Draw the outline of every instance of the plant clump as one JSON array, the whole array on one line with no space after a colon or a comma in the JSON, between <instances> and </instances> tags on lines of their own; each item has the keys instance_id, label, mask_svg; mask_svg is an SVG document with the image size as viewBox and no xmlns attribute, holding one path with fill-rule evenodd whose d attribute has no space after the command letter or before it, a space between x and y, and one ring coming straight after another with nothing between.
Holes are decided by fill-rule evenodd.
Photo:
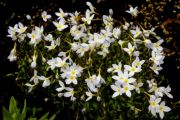
<instances>
[{"instance_id":1,"label":"plant clump","mask_svg":"<svg viewBox=\"0 0 180 120\"><path fill-rule=\"evenodd\" d=\"M14 42L14 48L12 49L8 58L11 62L16 61L19 69L16 80L22 83L23 87L27 88L27 92L32 93L34 89L42 89L46 90L48 94L55 98L57 103L61 104L65 103L80 108L82 114L92 117L89 113L95 111L97 112L96 116L103 118L123 118L127 117L132 118L134 113L136 117L140 112L148 111L155 117L159 115L161 119L164 118L164 113L168 112L172 109L165 105L165 96L172 98L174 97L170 94L171 89L169 85L165 87L160 84L164 79L160 73L165 56L164 56L162 44L164 40L154 32L154 28L150 29L145 29L138 23L125 21L121 22L112 18L113 12L110 8L109 15L100 16L95 8L90 2L86 2L88 8L83 15L80 12L76 11L72 13L68 13L59 8L59 12L55 12L56 19L45 11L42 12L41 17L42 17L41 22L37 25L33 24L25 25L20 22L16 24L8 29L8 35ZM136 18L138 14L138 7L131 7L126 12L132 15L132 17ZM28 19L32 24L33 19L28 15Z\"/></svg>"}]
</instances>

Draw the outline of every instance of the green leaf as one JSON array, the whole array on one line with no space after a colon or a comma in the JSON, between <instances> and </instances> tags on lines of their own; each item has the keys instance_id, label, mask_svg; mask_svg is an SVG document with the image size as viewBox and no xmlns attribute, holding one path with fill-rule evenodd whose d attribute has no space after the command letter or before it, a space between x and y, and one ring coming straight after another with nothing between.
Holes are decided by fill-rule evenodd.
<instances>
[{"instance_id":1,"label":"green leaf","mask_svg":"<svg viewBox=\"0 0 180 120\"><path fill-rule=\"evenodd\" d=\"M3 120L13 120L13 117L12 119L11 113L9 113L7 109L6 109L4 106L2 110L3 112Z\"/></svg>"},{"instance_id":2,"label":"green leaf","mask_svg":"<svg viewBox=\"0 0 180 120\"><path fill-rule=\"evenodd\" d=\"M122 116L122 114L119 115L119 120L124 120Z\"/></svg>"},{"instance_id":3,"label":"green leaf","mask_svg":"<svg viewBox=\"0 0 180 120\"><path fill-rule=\"evenodd\" d=\"M37 120L37 118L28 118L28 120Z\"/></svg>"},{"instance_id":4,"label":"green leaf","mask_svg":"<svg viewBox=\"0 0 180 120\"><path fill-rule=\"evenodd\" d=\"M56 116L56 113L52 115L49 119L50 120L55 120Z\"/></svg>"},{"instance_id":5,"label":"green leaf","mask_svg":"<svg viewBox=\"0 0 180 120\"><path fill-rule=\"evenodd\" d=\"M49 112L45 113L39 120L49 120L47 119Z\"/></svg>"},{"instance_id":6,"label":"green leaf","mask_svg":"<svg viewBox=\"0 0 180 120\"><path fill-rule=\"evenodd\" d=\"M18 110L15 98L12 96L10 100L9 107L9 112L12 113L17 113L18 111Z\"/></svg>"},{"instance_id":7,"label":"green leaf","mask_svg":"<svg viewBox=\"0 0 180 120\"><path fill-rule=\"evenodd\" d=\"M24 120L26 117L27 108L26 107L26 100L24 100L24 107L21 114L21 119Z\"/></svg>"}]
</instances>

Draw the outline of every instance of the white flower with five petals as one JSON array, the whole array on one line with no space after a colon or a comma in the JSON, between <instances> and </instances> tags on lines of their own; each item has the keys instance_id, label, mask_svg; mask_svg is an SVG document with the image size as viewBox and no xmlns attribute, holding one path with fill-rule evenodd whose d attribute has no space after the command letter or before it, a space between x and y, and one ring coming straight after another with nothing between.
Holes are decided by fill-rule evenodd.
<instances>
[{"instance_id":1,"label":"white flower with five petals","mask_svg":"<svg viewBox=\"0 0 180 120\"><path fill-rule=\"evenodd\" d=\"M56 27L58 31L61 31L68 27L69 26L65 24L65 20L66 19L62 18L58 21L60 22L54 22L53 20L53 23Z\"/></svg>"},{"instance_id":2,"label":"white flower with five petals","mask_svg":"<svg viewBox=\"0 0 180 120\"><path fill-rule=\"evenodd\" d=\"M92 15L89 14L92 13L88 10L86 10L85 17L81 18L82 20L83 21L87 23L88 25L91 24L92 19L94 18L94 14Z\"/></svg>"},{"instance_id":3,"label":"white flower with five petals","mask_svg":"<svg viewBox=\"0 0 180 120\"><path fill-rule=\"evenodd\" d=\"M46 11L43 11L41 14L41 16L43 20L43 21L47 22L47 20L51 18L51 15L48 15Z\"/></svg>"},{"instance_id":4,"label":"white flower with five petals","mask_svg":"<svg viewBox=\"0 0 180 120\"><path fill-rule=\"evenodd\" d=\"M168 112L172 109L167 106L165 106L165 102L163 102L165 101L161 102L157 110L157 111L159 114L161 119L165 118L164 117L164 112Z\"/></svg>"},{"instance_id":5,"label":"white flower with five petals","mask_svg":"<svg viewBox=\"0 0 180 120\"><path fill-rule=\"evenodd\" d=\"M126 12L131 14L133 17L137 17L138 11L137 9L138 7L133 8L132 5L129 10L126 10Z\"/></svg>"}]
</instances>

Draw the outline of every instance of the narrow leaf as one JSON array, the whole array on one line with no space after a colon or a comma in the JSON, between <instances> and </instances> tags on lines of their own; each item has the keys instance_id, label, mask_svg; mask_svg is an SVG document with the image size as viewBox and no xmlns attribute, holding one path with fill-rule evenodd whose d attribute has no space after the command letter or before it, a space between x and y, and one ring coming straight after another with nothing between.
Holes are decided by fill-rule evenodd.
<instances>
[{"instance_id":1,"label":"narrow leaf","mask_svg":"<svg viewBox=\"0 0 180 120\"><path fill-rule=\"evenodd\" d=\"M45 113L39 120L49 120L47 119L49 112Z\"/></svg>"},{"instance_id":2,"label":"narrow leaf","mask_svg":"<svg viewBox=\"0 0 180 120\"><path fill-rule=\"evenodd\" d=\"M4 106L2 110L3 112L3 120L13 120L12 116L11 118L11 113L9 113L7 109L6 109Z\"/></svg>"},{"instance_id":3,"label":"narrow leaf","mask_svg":"<svg viewBox=\"0 0 180 120\"><path fill-rule=\"evenodd\" d=\"M15 98L12 96L10 100L9 107L9 112L12 113L17 113L18 111L18 110Z\"/></svg>"}]
</instances>

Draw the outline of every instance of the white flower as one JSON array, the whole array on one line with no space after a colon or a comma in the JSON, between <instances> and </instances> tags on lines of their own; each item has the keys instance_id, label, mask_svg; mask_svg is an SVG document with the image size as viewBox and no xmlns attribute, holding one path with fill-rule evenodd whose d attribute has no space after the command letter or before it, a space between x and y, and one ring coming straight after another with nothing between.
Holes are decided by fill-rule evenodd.
<instances>
[{"instance_id":1,"label":"white flower","mask_svg":"<svg viewBox=\"0 0 180 120\"><path fill-rule=\"evenodd\" d=\"M112 30L113 28L113 23L114 25L113 20L113 19L111 15L108 16L104 15L103 16L103 22L105 25L105 29L106 29Z\"/></svg>"},{"instance_id":2,"label":"white flower","mask_svg":"<svg viewBox=\"0 0 180 120\"><path fill-rule=\"evenodd\" d=\"M55 49L57 45L56 46L55 41L51 41L51 45L49 46L45 46L49 51L52 50L54 50Z\"/></svg>"},{"instance_id":3,"label":"white flower","mask_svg":"<svg viewBox=\"0 0 180 120\"><path fill-rule=\"evenodd\" d=\"M131 45L133 44L129 43L128 44L128 48L123 48L123 50L129 54L131 57L133 52L135 48L135 47Z\"/></svg>"},{"instance_id":4,"label":"white flower","mask_svg":"<svg viewBox=\"0 0 180 120\"><path fill-rule=\"evenodd\" d=\"M102 99L101 98L100 96L97 96L97 100L98 102Z\"/></svg>"},{"instance_id":5,"label":"white flower","mask_svg":"<svg viewBox=\"0 0 180 120\"><path fill-rule=\"evenodd\" d=\"M121 87L119 86L121 85L111 85L111 89L115 91L115 92L112 96L112 98L116 97L120 95L122 95L123 91Z\"/></svg>"},{"instance_id":6,"label":"white flower","mask_svg":"<svg viewBox=\"0 0 180 120\"><path fill-rule=\"evenodd\" d=\"M77 25L79 20L79 16L80 12L75 11L75 13L74 14L70 13L68 14L72 17L70 17L70 21L73 25Z\"/></svg>"},{"instance_id":7,"label":"white flower","mask_svg":"<svg viewBox=\"0 0 180 120\"><path fill-rule=\"evenodd\" d=\"M77 66L74 62L72 66L70 66L70 74L75 74L79 77L80 77L82 72L83 72L83 68L80 66L78 64Z\"/></svg>"},{"instance_id":8,"label":"white flower","mask_svg":"<svg viewBox=\"0 0 180 120\"><path fill-rule=\"evenodd\" d=\"M143 29L143 35L144 33L145 37L149 37L151 35L149 34L156 35L155 31L154 33L155 28L151 28L151 30L147 30Z\"/></svg>"},{"instance_id":9,"label":"white flower","mask_svg":"<svg viewBox=\"0 0 180 120\"><path fill-rule=\"evenodd\" d=\"M140 53L139 51L134 51L133 54L133 56L138 57L139 57Z\"/></svg>"},{"instance_id":10,"label":"white flower","mask_svg":"<svg viewBox=\"0 0 180 120\"><path fill-rule=\"evenodd\" d=\"M35 51L32 57L31 67L34 68L36 67L37 63L36 64L37 56L36 52Z\"/></svg>"},{"instance_id":11,"label":"white flower","mask_svg":"<svg viewBox=\"0 0 180 120\"><path fill-rule=\"evenodd\" d=\"M76 99L74 96L75 91L74 90L73 88L67 87L66 88L67 92L64 93L64 97L71 97L71 101L75 101Z\"/></svg>"},{"instance_id":12,"label":"white flower","mask_svg":"<svg viewBox=\"0 0 180 120\"><path fill-rule=\"evenodd\" d=\"M55 70L54 69L56 66L56 60L53 58L49 60L48 59L47 63L51 69L51 70Z\"/></svg>"},{"instance_id":13,"label":"white flower","mask_svg":"<svg viewBox=\"0 0 180 120\"><path fill-rule=\"evenodd\" d=\"M109 9L109 15L112 16L113 14L113 9Z\"/></svg>"},{"instance_id":14,"label":"white flower","mask_svg":"<svg viewBox=\"0 0 180 120\"><path fill-rule=\"evenodd\" d=\"M45 88L46 87L50 86L50 82L49 78L48 78L44 76L40 76L38 77L40 81L41 79L43 82L42 86Z\"/></svg>"},{"instance_id":15,"label":"white flower","mask_svg":"<svg viewBox=\"0 0 180 120\"><path fill-rule=\"evenodd\" d=\"M101 44L101 51L99 51L96 53L103 56L103 58L106 57L109 52L109 49L108 49L110 45L110 44L107 46L103 44L102 46Z\"/></svg>"},{"instance_id":16,"label":"white flower","mask_svg":"<svg viewBox=\"0 0 180 120\"><path fill-rule=\"evenodd\" d=\"M123 76L123 80L122 78L123 84L126 84L133 83L137 80L135 78L131 78L131 74L129 73L125 70ZM119 74L119 73L118 72L118 74Z\"/></svg>"},{"instance_id":17,"label":"white flower","mask_svg":"<svg viewBox=\"0 0 180 120\"><path fill-rule=\"evenodd\" d=\"M66 80L65 79L66 84L68 84L72 83L76 85L77 83L77 76L75 75L70 74Z\"/></svg>"},{"instance_id":18,"label":"white flower","mask_svg":"<svg viewBox=\"0 0 180 120\"><path fill-rule=\"evenodd\" d=\"M62 78L66 78L65 82L67 83L65 84L71 84L69 83L77 84L77 77L80 77L83 69L81 69L83 68L75 64L73 64L73 65L69 67L70 66L66 66L66 68L62 69L61 69L63 73L61 75Z\"/></svg>"},{"instance_id":19,"label":"white flower","mask_svg":"<svg viewBox=\"0 0 180 120\"><path fill-rule=\"evenodd\" d=\"M31 20L31 16L27 14L26 17L27 20Z\"/></svg>"},{"instance_id":20,"label":"white flower","mask_svg":"<svg viewBox=\"0 0 180 120\"><path fill-rule=\"evenodd\" d=\"M129 71L129 76L133 76L134 74L140 72L141 70L141 66L137 67L133 64L131 65L133 66L125 65L124 66L125 70Z\"/></svg>"},{"instance_id":21,"label":"white flower","mask_svg":"<svg viewBox=\"0 0 180 120\"><path fill-rule=\"evenodd\" d=\"M161 100L161 98L157 98L153 95L151 95L150 98L149 102L150 104L148 108L150 112L151 112L153 116L156 116L157 111L159 107L159 104Z\"/></svg>"},{"instance_id":22,"label":"white flower","mask_svg":"<svg viewBox=\"0 0 180 120\"><path fill-rule=\"evenodd\" d=\"M169 93L171 90L170 86L168 84L167 88L164 89L163 92L165 94L170 98L173 98L173 96Z\"/></svg>"},{"instance_id":23,"label":"white flower","mask_svg":"<svg viewBox=\"0 0 180 120\"><path fill-rule=\"evenodd\" d=\"M117 66L117 64L112 64L112 67L107 70L107 72L120 72L122 68L122 63L120 61Z\"/></svg>"},{"instance_id":24,"label":"white flower","mask_svg":"<svg viewBox=\"0 0 180 120\"><path fill-rule=\"evenodd\" d=\"M18 24L15 24L14 27L9 26L8 31L9 35L7 35L7 37L11 37L14 42L17 38L16 31L17 33L18 28Z\"/></svg>"},{"instance_id":25,"label":"white flower","mask_svg":"<svg viewBox=\"0 0 180 120\"><path fill-rule=\"evenodd\" d=\"M64 94L65 93L58 93L58 97L62 97Z\"/></svg>"},{"instance_id":26,"label":"white flower","mask_svg":"<svg viewBox=\"0 0 180 120\"><path fill-rule=\"evenodd\" d=\"M34 74L32 78L30 80L31 83L33 81L35 85L39 83L39 76L37 74L37 70L34 70Z\"/></svg>"},{"instance_id":27,"label":"white flower","mask_svg":"<svg viewBox=\"0 0 180 120\"><path fill-rule=\"evenodd\" d=\"M25 32L27 28L28 27L24 26L20 21L18 24L19 28L17 30L18 33L21 34Z\"/></svg>"},{"instance_id":28,"label":"white flower","mask_svg":"<svg viewBox=\"0 0 180 120\"><path fill-rule=\"evenodd\" d=\"M103 15L103 23L107 26L109 26L110 23L112 25L113 24L113 20L112 16Z\"/></svg>"},{"instance_id":29,"label":"white flower","mask_svg":"<svg viewBox=\"0 0 180 120\"><path fill-rule=\"evenodd\" d=\"M59 82L60 87L56 88L56 91L59 92L63 91L66 87L65 86L63 82L59 80L58 82Z\"/></svg>"},{"instance_id":30,"label":"white flower","mask_svg":"<svg viewBox=\"0 0 180 120\"><path fill-rule=\"evenodd\" d=\"M101 76L100 71L99 69L99 73L97 77L95 77L99 80L97 81L100 81L98 85L97 83L97 87L100 87L102 85L100 84L105 84L105 81L103 77Z\"/></svg>"},{"instance_id":31,"label":"white flower","mask_svg":"<svg viewBox=\"0 0 180 120\"><path fill-rule=\"evenodd\" d=\"M123 92L129 97L131 97L131 92L134 88L134 86L129 84L125 84L124 86L123 84Z\"/></svg>"},{"instance_id":32,"label":"white flower","mask_svg":"<svg viewBox=\"0 0 180 120\"><path fill-rule=\"evenodd\" d=\"M65 57L64 59L59 58L61 57L56 57L55 60L56 61L55 66L58 67L66 67L68 63L66 63L66 61L68 58L69 57Z\"/></svg>"},{"instance_id":33,"label":"white flower","mask_svg":"<svg viewBox=\"0 0 180 120\"><path fill-rule=\"evenodd\" d=\"M157 110L157 111L159 114L161 119L165 118L164 117L164 112L168 112L172 109L167 106L165 106L165 102L163 102L165 101L161 102Z\"/></svg>"},{"instance_id":34,"label":"white flower","mask_svg":"<svg viewBox=\"0 0 180 120\"><path fill-rule=\"evenodd\" d=\"M41 37L42 36L35 31L32 31L32 33L27 33L27 36L31 39L29 43L32 44L36 45L39 41L39 40Z\"/></svg>"},{"instance_id":35,"label":"white flower","mask_svg":"<svg viewBox=\"0 0 180 120\"><path fill-rule=\"evenodd\" d=\"M147 82L149 86L149 88L153 88L151 87L158 85L155 83L155 79L150 79L152 80L147 80Z\"/></svg>"},{"instance_id":36,"label":"white flower","mask_svg":"<svg viewBox=\"0 0 180 120\"><path fill-rule=\"evenodd\" d=\"M95 92L99 91L98 90L92 82L86 80L87 85L90 90L90 91Z\"/></svg>"},{"instance_id":37,"label":"white flower","mask_svg":"<svg viewBox=\"0 0 180 120\"><path fill-rule=\"evenodd\" d=\"M129 31L133 34L133 38L136 38L142 34L142 33L139 27L137 25L135 30L131 30Z\"/></svg>"},{"instance_id":38,"label":"white flower","mask_svg":"<svg viewBox=\"0 0 180 120\"><path fill-rule=\"evenodd\" d=\"M144 38L144 42L143 40L145 46L149 49L152 48L152 43L150 39Z\"/></svg>"},{"instance_id":39,"label":"white flower","mask_svg":"<svg viewBox=\"0 0 180 120\"><path fill-rule=\"evenodd\" d=\"M110 43L114 42L115 39L112 38L112 31L108 28L104 29L102 29L101 32L101 34L103 34L105 40L109 42Z\"/></svg>"},{"instance_id":40,"label":"white flower","mask_svg":"<svg viewBox=\"0 0 180 120\"><path fill-rule=\"evenodd\" d=\"M142 65L145 61L146 60L142 60L140 61L139 57L135 57L137 58L133 61L132 65L136 66L137 67L141 67Z\"/></svg>"},{"instance_id":41,"label":"white flower","mask_svg":"<svg viewBox=\"0 0 180 120\"><path fill-rule=\"evenodd\" d=\"M23 41L24 41L24 40L26 36L26 34L19 34L18 37L18 41L19 43Z\"/></svg>"},{"instance_id":42,"label":"white flower","mask_svg":"<svg viewBox=\"0 0 180 120\"><path fill-rule=\"evenodd\" d=\"M91 99L93 99L91 98L95 95L90 92L86 92L86 95L89 97L85 100L88 101Z\"/></svg>"},{"instance_id":43,"label":"white flower","mask_svg":"<svg viewBox=\"0 0 180 120\"><path fill-rule=\"evenodd\" d=\"M123 25L123 29L125 30L129 30L128 29L130 25L128 22L125 22L125 25Z\"/></svg>"},{"instance_id":44,"label":"white flower","mask_svg":"<svg viewBox=\"0 0 180 120\"><path fill-rule=\"evenodd\" d=\"M139 83L136 82L133 84L137 93L140 94L140 89L139 88L143 86L143 83L139 82Z\"/></svg>"},{"instance_id":45,"label":"white flower","mask_svg":"<svg viewBox=\"0 0 180 120\"><path fill-rule=\"evenodd\" d=\"M66 52L61 52L63 51L59 52L58 56L61 57L66 58ZM68 56L67 58L69 58Z\"/></svg>"},{"instance_id":46,"label":"white flower","mask_svg":"<svg viewBox=\"0 0 180 120\"><path fill-rule=\"evenodd\" d=\"M131 14L133 17L137 17L138 11L137 9L138 7L133 8L132 5L129 10L126 11L126 12Z\"/></svg>"},{"instance_id":47,"label":"white flower","mask_svg":"<svg viewBox=\"0 0 180 120\"><path fill-rule=\"evenodd\" d=\"M53 35L52 34L48 34L47 37L46 35L44 39L47 41L53 41L54 39L53 40Z\"/></svg>"},{"instance_id":48,"label":"white flower","mask_svg":"<svg viewBox=\"0 0 180 120\"><path fill-rule=\"evenodd\" d=\"M84 30L83 29L79 30L78 28L79 27L75 25L71 28L70 32L72 36L73 36L75 40L77 40L85 36Z\"/></svg>"},{"instance_id":49,"label":"white flower","mask_svg":"<svg viewBox=\"0 0 180 120\"><path fill-rule=\"evenodd\" d=\"M88 78L86 79L85 80L89 89L93 92L97 92L98 90L96 87L100 85L100 79L98 79L96 75L93 75Z\"/></svg>"},{"instance_id":50,"label":"white flower","mask_svg":"<svg viewBox=\"0 0 180 120\"><path fill-rule=\"evenodd\" d=\"M112 33L115 38L118 39L121 33L121 32L120 28L114 28L113 31L113 33Z\"/></svg>"},{"instance_id":51,"label":"white flower","mask_svg":"<svg viewBox=\"0 0 180 120\"><path fill-rule=\"evenodd\" d=\"M90 46L91 46L92 50L93 48L97 48L101 45L102 45L105 40L103 39L105 39L103 35L102 34L94 33L93 36L93 38L88 41Z\"/></svg>"},{"instance_id":52,"label":"white flower","mask_svg":"<svg viewBox=\"0 0 180 120\"><path fill-rule=\"evenodd\" d=\"M82 20L83 21L88 23L86 24L91 24L91 22L94 16L94 14L90 16L90 11L88 10L86 10L85 17L81 18Z\"/></svg>"},{"instance_id":53,"label":"white flower","mask_svg":"<svg viewBox=\"0 0 180 120\"><path fill-rule=\"evenodd\" d=\"M150 59L151 60L155 63L153 64L159 65L165 63L163 61L165 57L166 56L164 56L161 54L154 51L152 51L151 55L152 55Z\"/></svg>"},{"instance_id":54,"label":"white flower","mask_svg":"<svg viewBox=\"0 0 180 120\"><path fill-rule=\"evenodd\" d=\"M29 87L28 93L30 93L35 85L28 83L27 83L24 85Z\"/></svg>"},{"instance_id":55,"label":"white flower","mask_svg":"<svg viewBox=\"0 0 180 120\"><path fill-rule=\"evenodd\" d=\"M59 7L59 12L54 13L56 14L57 17L58 15L58 19L61 19L67 16L68 14L69 13L64 13L64 11L60 8Z\"/></svg>"},{"instance_id":56,"label":"white flower","mask_svg":"<svg viewBox=\"0 0 180 120\"><path fill-rule=\"evenodd\" d=\"M121 71L119 71L117 76L113 76L111 77L120 83L123 83L124 77L124 73Z\"/></svg>"},{"instance_id":57,"label":"white flower","mask_svg":"<svg viewBox=\"0 0 180 120\"><path fill-rule=\"evenodd\" d=\"M126 42L122 40L119 40L118 43L121 47L121 50L123 48L123 44Z\"/></svg>"},{"instance_id":58,"label":"white flower","mask_svg":"<svg viewBox=\"0 0 180 120\"><path fill-rule=\"evenodd\" d=\"M141 60L140 62L139 57L135 57L137 58L133 61L132 66L127 65L123 66L126 68L124 69L130 72L129 75L132 76L136 73L141 72L142 69L141 68L142 64L146 61L145 60Z\"/></svg>"},{"instance_id":59,"label":"white flower","mask_svg":"<svg viewBox=\"0 0 180 120\"><path fill-rule=\"evenodd\" d=\"M93 7L93 6L90 2L86 2L86 4L90 9L93 14L95 7Z\"/></svg>"},{"instance_id":60,"label":"white flower","mask_svg":"<svg viewBox=\"0 0 180 120\"><path fill-rule=\"evenodd\" d=\"M155 83L152 82L154 81L148 81L150 89L148 92L155 92L156 97L163 97L164 94L168 96L169 98L173 98L173 96L169 93L171 90L172 89L168 86L167 88L163 87L157 87L157 84Z\"/></svg>"},{"instance_id":61,"label":"white flower","mask_svg":"<svg viewBox=\"0 0 180 120\"><path fill-rule=\"evenodd\" d=\"M157 87L157 84L156 84L152 86L148 92L154 92L156 97L163 97L163 93L164 87Z\"/></svg>"},{"instance_id":62,"label":"white flower","mask_svg":"<svg viewBox=\"0 0 180 120\"><path fill-rule=\"evenodd\" d=\"M14 43L14 47L13 48L10 52L10 55L8 57L9 61L12 62L17 60L16 51L16 43Z\"/></svg>"},{"instance_id":63,"label":"white flower","mask_svg":"<svg viewBox=\"0 0 180 120\"><path fill-rule=\"evenodd\" d=\"M35 26L35 32L41 36L42 35L44 31L44 27L43 26L39 27Z\"/></svg>"},{"instance_id":64,"label":"white flower","mask_svg":"<svg viewBox=\"0 0 180 120\"><path fill-rule=\"evenodd\" d=\"M59 21L60 22L54 22L53 20L53 23L56 27L58 31L61 31L68 27L68 25L65 25L65 21L62 17Z\"/></svg>"},{"instance_id":65,"label":"white flower","mask_svg":"<svg viewBox=\"0 0 180 120\"><path fill-rule=\"evenodd\" d=\"M150 48L154 51L162 51L163 50L162 46L160 46L163 42L162 38L161 40L156 41L158 42L152 44L152 48Z\"/></svg>"},{"instance_id":66,"label":"white flower","mask_svg":"<svg viewBox=\"0 0 180 120\"><path fill-rule=\"evenodd\" d=\"M76 51L81 47L80 43L78 42L74 42L72 43L71 44L71 50Z\"/></svg>"},{"instance_id":67,"label":"white flower","mask_svg":"<svg viewBox=\"0 0 180 120\"><path fill-rule=\"evenodd\" d=\"M85 43L82 43L80 47L76 52L80 58L81 57L82 57L86 51L87 52L89 49L89 45Z\"/></svg>"},{"instance_id":68,"label":"white flower","mask_svg":"<svg viewBox=\"0 0 180 120\"><path fill-rule=\"evenodd\" d=\"M41 55L41 59L43 63L43 65L46 61L46 59L43 55L42 53Z\"/></svg>"},{"instance_id":69,"label":"white flower","mask_svg":"<svg viewBox=\"0 0 180 120\"><path fill-rule=\"evenodd\" d=\"M150 67L158 76L159 72L159 71L163 69L161 66L157 66L155 63L152 67Z\"/></svg>"},{"instance_id":70,"label":"white flower","mask_svg":"<svg viewBox=\"0 0 180 120\"><path fill-rule=\"evenodd\" d=\"M41 16L43 20L43 21L47 22L47 20L51 18L51 15L48 15L46 11L43 11L41 14Z\"/></svg>"},{"instance_id":71,"label":"white flower","mask_svg":"<svg viewBox=\"0 0 180 120\"><path fill-rule=\"evenodd\" d=\"M149 80L147 81L149 85L149 89L150 88L148 92L154 92L156 97L163 97L163 92L164 94L165 87L157 87L157 83L154 82L154 80L153 78L150 82Z\"/></svg>"}]
</instances>

